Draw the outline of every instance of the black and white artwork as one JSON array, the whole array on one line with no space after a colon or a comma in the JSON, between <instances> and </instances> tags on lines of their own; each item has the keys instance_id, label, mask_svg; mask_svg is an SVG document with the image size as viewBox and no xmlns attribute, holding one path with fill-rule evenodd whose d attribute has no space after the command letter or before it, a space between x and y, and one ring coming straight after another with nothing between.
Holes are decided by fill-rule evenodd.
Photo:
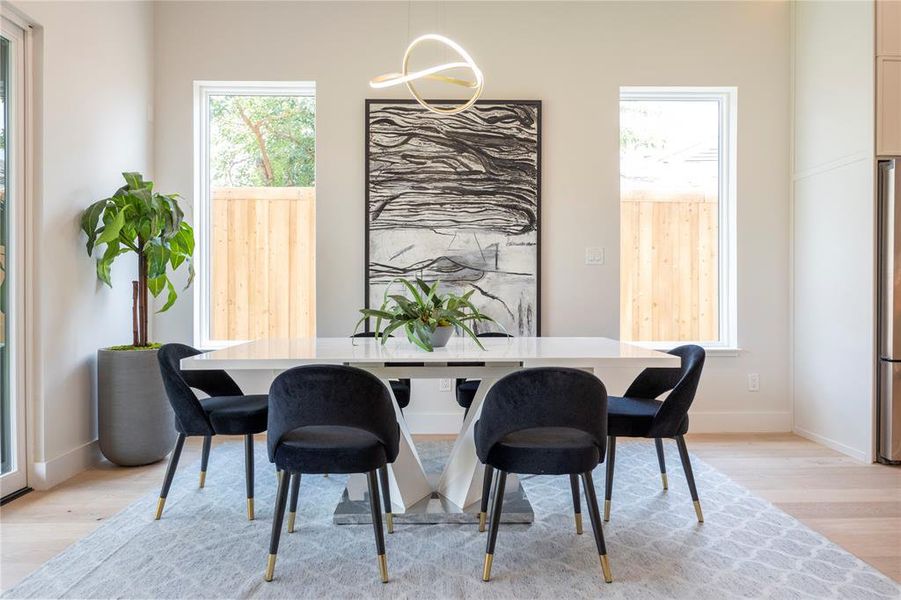
<instances>
[{"instance_id":1,"label":"black and white artwork","mask_svg":"<svg viewBox=\"0 0 901 600\"><path fill-rule=\"evenodd\" d=\"M386 286L394 279L420 277L428 281L442 280L445 289L459 293L474 289L473 303L515 336L539 336L540 194L540 101L481 101L461 113L446 115L432 114L414 101L367 100L367 112L367 230L367 306L380 306ZM479 326L484 330L499 329L488 324Z\"/></svg>"}]
</instances>

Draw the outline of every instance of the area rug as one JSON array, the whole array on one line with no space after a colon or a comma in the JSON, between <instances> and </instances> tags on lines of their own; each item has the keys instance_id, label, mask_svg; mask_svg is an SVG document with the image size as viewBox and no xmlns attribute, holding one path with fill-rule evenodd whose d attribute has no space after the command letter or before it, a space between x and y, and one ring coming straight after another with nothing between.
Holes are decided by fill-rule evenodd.
<instances>
[{"instance_id":1,"label":"area rug","mask_svg":"<svg viewBox=\"0 0 901 600\"><path fill-rule=\"evenodd\" d=\"M205 489L197 489L197 465L182 465L175 479L162 521L152 520L158 491L154 490L46 564L6 594L6 598L562 598L690 598L694 600L734 598L789 598L898 599L901 588L883 575L698 459L692 459L706 522L698 525L674 444L667 443L670 491L662 492L653 443L625 441L618 445L612 519L604 526L614 583L604 584L586 512L584 535L575 535L569 482L567 477L526 477L522 481L537 517L532 525L501 525L490 583L480 581L486 536L473 525L398 525L394 534L386 536L390 583L379 583L371 525L332 525L331 516L344 488L344 476L303 478L296 533L282 535L275 581L264 582L276 482L262 444L257 444L256 521L245 519L243 445L229 442L213 449ZM428 471L439 470L450 450L450 443L424 443L418 448ZM594 472L598 495L603 498L604 470Z\"/></svg>"}]
</instances>

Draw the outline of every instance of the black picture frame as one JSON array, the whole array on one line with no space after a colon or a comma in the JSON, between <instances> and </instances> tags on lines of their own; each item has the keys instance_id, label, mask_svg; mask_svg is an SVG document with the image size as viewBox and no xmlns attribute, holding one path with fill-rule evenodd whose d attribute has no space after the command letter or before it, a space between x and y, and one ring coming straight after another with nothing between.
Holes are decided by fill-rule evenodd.
<instances>
[{"instance_id":1,"label":"black picture frame","mask_svg":"<svg viewBox=\"0 0 901 600\"><path fill-rule=\"evenodd\" d=\"M535 336L541 336L542 314L542 254L541 250L542 190L542 100L503 100L481 99L474 104L479 105L526 105L536 107L536 136L537 146L536 169L536 223L535 320ZM370 173L371 158L370 151L371 129L371 109L373 105L406 105L418 103L413 99L383 99L367 98L364 104L364 139L365 191L363 207L364 215L364 307L370 308ZM459 104L460 100L444 99L428 99L428 104ZM365 322L365 331L370 332L370 326L368 318Z\"/></svg>"}]
</instances>

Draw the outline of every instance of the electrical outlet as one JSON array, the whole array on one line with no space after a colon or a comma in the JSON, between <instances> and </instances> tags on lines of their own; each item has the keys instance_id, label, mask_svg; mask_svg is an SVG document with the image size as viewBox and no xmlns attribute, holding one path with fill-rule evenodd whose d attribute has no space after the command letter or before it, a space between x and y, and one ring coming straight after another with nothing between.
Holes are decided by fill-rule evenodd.
<instances>
[{"instance_id":1,"label":"electrical outlet","mask_svg":"<svg viewBox=\"0 0 901 600\"><path fill-rule=\"evenodd\" d=\"M444 392L451 391L451 379L440 379L439 382L439 390Z\"/></svg>"},{"instance_id":2,"label":"electrical outlet","mask_svg":"<svg viewBox=\"0 0 901 600\"><path fill-rule=\"evenodd\" d=\"M749 373L748 376L748 391L755 392L759 391L759 374L755 373Z\"/></svg>"},{"instance_id":3,"label":"electrical outlet","mask_svg":"<svg viewBox=\"0 0 901 600\"><path fill-rule=\"evenodd\" d=\"M586 247L585 252L585 265L605 265L605 248L601 247Z\"/></svg>"}]
</instances>

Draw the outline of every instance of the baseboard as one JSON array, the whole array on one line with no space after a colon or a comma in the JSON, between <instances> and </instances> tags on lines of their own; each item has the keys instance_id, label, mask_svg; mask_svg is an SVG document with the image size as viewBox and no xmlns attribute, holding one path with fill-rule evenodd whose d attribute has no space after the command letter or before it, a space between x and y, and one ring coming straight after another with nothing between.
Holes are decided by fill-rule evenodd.
<instances>
[{"instance_id":1,"label":"baseboard","mask_svg":"<svg viewBox=\"0 0 901 600\"><path fill-rule=\"evenodd\" d=\"M53 487L97 463L100 459L99 442L94 440L76 448L62 455L48 461L34 463L28 482L29 486L38 490L45 490Z\"/></svg>"},{"instance_id":2,"label":"baseboard","mask_svg":"<svg viewBox=\"0 0 901 600\"><path fill-rule=\"evenodd\" d=\"M792 413L787 411L753 412L718 412L690 411L689 416L689 427L691 433L767 433L788 432L792 431Z\"/></svg>"},{"instance_id":3,"label":"baseboard","mask_svg":"<svg viewBox=\"0 0 901 600\"><path fill-rule=\"evenodd\" d=\"M458 412L423 412L419 413L410 411L403 413L412 434L438 434L457 435L462 425L463 414L462 410Z\"/></svg>"},{"instance_id":4,"label":"baseboard","mask_svg":"<svg viewBox=\"0 0 901 600\"><path fill-rule=\"evenodd\" d=\"M861 462L866 463L871 462L870 458L867 453L851 447L821 435L809 431L799 427L794 427L793 432L800 436L841 453Z\"/></svg>"}]
</instances>

